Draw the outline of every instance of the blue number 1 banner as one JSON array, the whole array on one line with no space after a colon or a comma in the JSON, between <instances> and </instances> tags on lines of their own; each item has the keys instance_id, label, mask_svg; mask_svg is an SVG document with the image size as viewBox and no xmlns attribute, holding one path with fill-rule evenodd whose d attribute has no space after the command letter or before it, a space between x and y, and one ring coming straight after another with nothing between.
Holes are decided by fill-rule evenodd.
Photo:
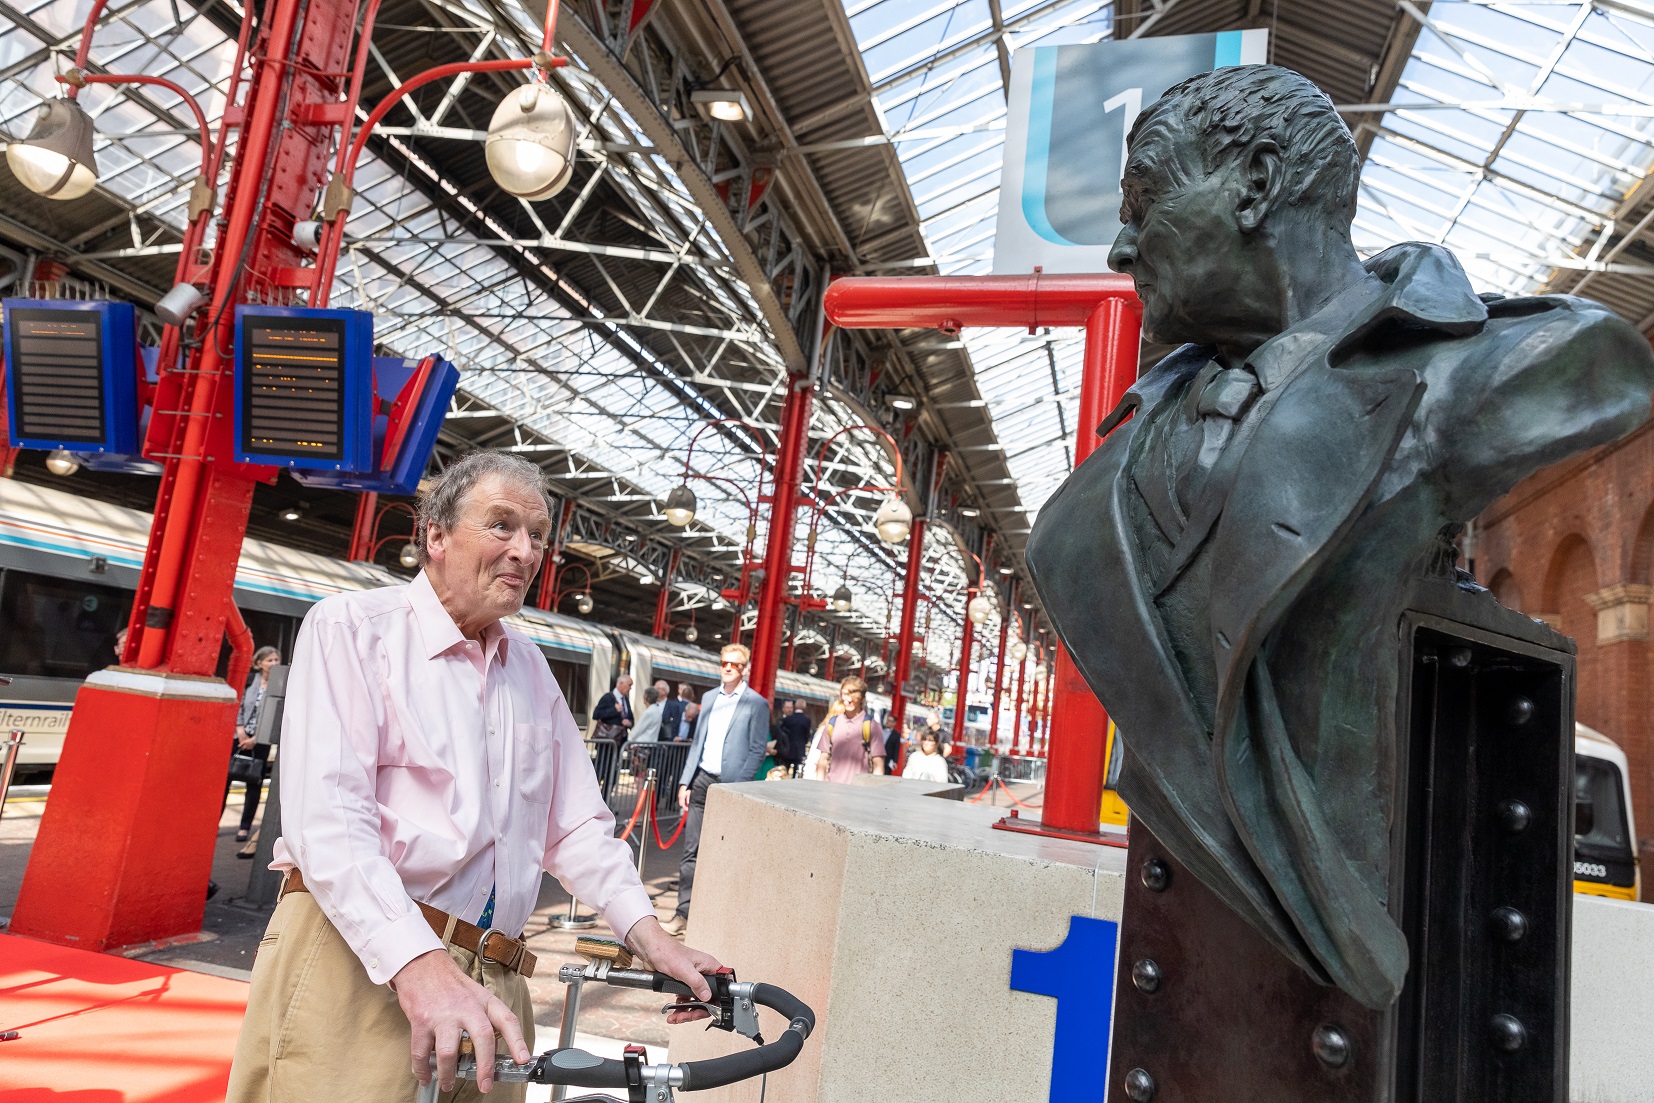
<instances>
[{"instance_id":1,"label":"blue number 1 banner","mask_svg":"<svg viewBox=\"0 0 1654 1103\"><path fill-rule=\"evenodd\" d=\"M1118 936L1117 923L1074 915L1063 943L1049 951L1013 950L1009 987L1013 990L1054 998L1057 1002L1049 1103L1103 1103L1108 1079L1097 1055L1108 1052Z\"/></svg>"}]
</instances>

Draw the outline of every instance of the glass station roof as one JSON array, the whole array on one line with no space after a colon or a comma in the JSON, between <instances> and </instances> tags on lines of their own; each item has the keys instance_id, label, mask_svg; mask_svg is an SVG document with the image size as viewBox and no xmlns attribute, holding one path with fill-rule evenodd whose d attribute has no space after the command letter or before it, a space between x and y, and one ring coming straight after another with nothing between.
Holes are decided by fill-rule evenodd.
<instances>
[{"instance_id":1,"label":"glass station roof","mask_svg":"<svg viewBox=\"0 0 1654 1103\"><path fill-rule=\"evenodd\" d=\"M1427 15L1405 0L1400 8L1422 25L1391 105L1339 105L1352 125L1376 129L1364 173L1354 241L1365 256L1405 239L1443 242L1458 254L1479 290L1531 294L1552 279L1558 268L1599 268L1615 259L1602 245L1630 228L1614 221L1654 161L1648 133L1654 110L1654 4L1643 0L1501 3L1490 0L1436 0ZM931 258L943 274L985 274L991 270L1005 112L1001 49L1097 41L1113 33L1111 4L1089 0L1036 0L996 4L986 0L846 0L846 8L873 83L875 99L918 206ZM1033 337L1008 330L966 330L963 337L1024 503L1036 511L1070 470L1081 344L1074 330ZM1636 271L1622 261L1613 271Z\"/></svg>"}]
</instances>

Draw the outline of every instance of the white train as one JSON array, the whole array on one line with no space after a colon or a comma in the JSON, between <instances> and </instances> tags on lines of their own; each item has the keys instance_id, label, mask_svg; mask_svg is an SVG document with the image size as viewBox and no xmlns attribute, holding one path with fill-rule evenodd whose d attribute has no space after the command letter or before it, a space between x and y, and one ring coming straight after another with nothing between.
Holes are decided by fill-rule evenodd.
<instances>
[{"instance_id":1,"label":"white train","mask_svg":"<svg viewBox=\"0 0 1654 1103\"><path fill-rule=\"evenodd\" d=\"M151 514L89 499L49 487L0 478L0 673L14 677L13 685L0 689L0 731L23 730L26 739L19 762L20 771L34 771L56 764L78 687L88 674L115 662L114 638L127 622L151 525ZM589 711L622 669L633 673L633 707L642 711L642 689L657 677L707 690L720 680L716 655L693 647L527 607L509 622L539 644L581 725L589 724ZM376 565L346 562L250 538L242 546L233 596L258 645L272 644L288 656L304 613L317 601L333 593L397 584L406 580ZM778 677L780 695L805 700L819 716L837 693L836 683L783 671ZM888 709L886 698L870 702Z\"/></svg>"}]
</instances>

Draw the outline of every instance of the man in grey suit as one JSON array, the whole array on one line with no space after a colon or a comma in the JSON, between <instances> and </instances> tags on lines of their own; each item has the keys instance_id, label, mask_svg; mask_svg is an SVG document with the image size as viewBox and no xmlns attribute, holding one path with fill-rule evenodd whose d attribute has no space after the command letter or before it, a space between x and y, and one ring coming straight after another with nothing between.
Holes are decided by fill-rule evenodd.
<instances>
[{"instance_id":1,"label":"man in grey suit","mask_svg":"<svg viewBox=\"0 0 1654 1103\"><path fill-rule=\"evenodd\" d=\"M751 653L744 645L730 644L721 649L721 686L704 694L694 736L680 780L679 803L686 818L676 914L662 926L670 933L680 937L686 929L708 787L721 781L753 781L765 755L769 731L770 703L744 683Z\"/></svg>"}]
</instances>

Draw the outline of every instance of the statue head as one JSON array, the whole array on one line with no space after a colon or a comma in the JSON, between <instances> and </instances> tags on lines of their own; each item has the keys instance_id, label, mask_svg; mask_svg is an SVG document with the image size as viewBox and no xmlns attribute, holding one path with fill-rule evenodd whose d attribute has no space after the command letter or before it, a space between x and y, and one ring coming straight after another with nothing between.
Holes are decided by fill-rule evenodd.
<instances>
[{"instance_id":1,"label":"statue head","mask_svg":"<svg viewBox=\"0 0 1654 1103\"><path fill-rule=\"evenodd\" d=\"M1133 276L1144 305L1144 334L1155 341L1225 344L1237 334L1257 331L1253 346L1284 327L1293 269L1332 253L1337 264L1359 264L1348 236L1355 209L1360 162L1352 135L1324 93L1299 73L1274 65L1224 67L1175 85L1139 115L1131 131L1122 181L1124 226L1111 249L1110 268Z\"/></svg>"}]
</instances>

